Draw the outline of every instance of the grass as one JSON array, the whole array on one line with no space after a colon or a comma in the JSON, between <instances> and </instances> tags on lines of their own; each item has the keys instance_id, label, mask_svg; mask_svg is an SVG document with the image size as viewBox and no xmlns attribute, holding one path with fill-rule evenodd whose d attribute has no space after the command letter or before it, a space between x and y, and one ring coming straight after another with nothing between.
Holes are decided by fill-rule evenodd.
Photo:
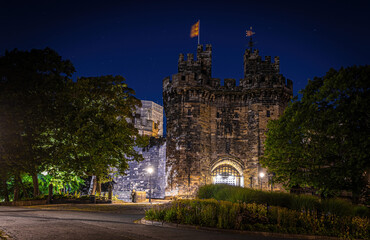
<instances>
[{"instance_id":1,"label":"grass","mask_svg":"<svg viewBox=\"0 0 370 240\"><path fill-rule=\"evenodd\" d=\"M235 203L211 199L203 200L197 199L195 200L177 200L165 205L156 206L146 211L145 216L146 220L154 220L164 222L168 222L226 229L271 232L295 234L303 234L338 237L348 239L370 239L370 222L368 218L364 218L349 216L338 216L331 214L323 215L308 211L305 212L281 207L269 206L253 203Z\"/></svg>"},{"instance_id":2,"label":"grass","mask_svg":"<svg viewBox=\"0 0 370 240\"><path fill-rule=\"evenodd\" d=\"M206 185L199 188L198 194L198 198L203 199L213 199L233 202L234 203L254 203L272 206L276 206L290 209L292 210L317 212L339 216L349 216L370 217L370 210L364 206L353 205L349 201L341 199L321 199L317 197L308 195L298 195L286 193L274 192L269 192L221 184L213 185Z\"/></svg>"}]
</instances>

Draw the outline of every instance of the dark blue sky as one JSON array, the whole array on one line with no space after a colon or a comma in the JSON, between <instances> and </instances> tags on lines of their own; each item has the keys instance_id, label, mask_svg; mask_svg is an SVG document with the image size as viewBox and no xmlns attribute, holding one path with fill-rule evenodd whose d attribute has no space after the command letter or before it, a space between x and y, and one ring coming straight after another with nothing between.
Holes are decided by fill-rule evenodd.
<instances>
[{"instance_id":1,"label":"dark blue sky","mask_svg":"<svg viewBox=\"0 0 370 240\"><path fill-rule=\"evenodd\" d=\"M247 44L244 31L252 25L255 33L254 39L261 55L280 56L281 73L293 80L295 94L306 85L307 79L324 75L330 67L338 68L342 66L370 64L370 1L333 1L266 1L167 1L33 1L23 2L14 0L0 2L0 53L15 48L23 50L50 47L56 50L63 58L71 60L77 69L75 76L121 75L125 77L129 86L135 89L138 98L152 100L162 105L162 78L177 72L178 53L196 52L197 39L189 37L191 25L201 19L201 44L211 43L213 47L213 77L240 79L243 75L243 54Z\"/></svg>"}]
</instances>

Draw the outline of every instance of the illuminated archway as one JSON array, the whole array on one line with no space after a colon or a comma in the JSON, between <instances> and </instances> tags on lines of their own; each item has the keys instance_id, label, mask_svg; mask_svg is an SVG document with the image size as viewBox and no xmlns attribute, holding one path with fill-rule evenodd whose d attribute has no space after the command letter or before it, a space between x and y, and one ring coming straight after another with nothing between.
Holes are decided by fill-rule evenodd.
<instances>
[{"instance_id":1,"label":"illuminated archway","mask_svg":"<svg viewBox=\"0 0 370 240\"><path fill-rule=\"evenodd\" d=\"M211 172L212 180L214 184L226 184L230 185L239 186L241 185L241 176L239 172L232 166L227 164L222 164L220 165L219 165Z\"/></svg>"}]
</instances>

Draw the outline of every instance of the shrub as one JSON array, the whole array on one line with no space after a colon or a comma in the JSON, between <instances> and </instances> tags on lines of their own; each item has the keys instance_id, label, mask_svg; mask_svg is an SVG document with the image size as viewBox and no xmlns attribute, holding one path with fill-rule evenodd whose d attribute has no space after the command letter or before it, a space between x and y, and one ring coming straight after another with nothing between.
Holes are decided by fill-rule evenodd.
<instances>
[{"instance_id":1,"label":"shrub","mask_svg":"<svg viewBox=\"0 0 370 240\"><path fill-rule=\"evenodd\" d=\"M299 195L277 192L268 192L246 188L239 187L222 184L207 185L200 187L197 196L201 199L207 199L212 198L219 200L229 201L235 203L254 203L272 206L277 206L299 211L308 212L321 212L325 214L334 214L338 216L351 216L370 217L370 212L367 207L355 206L346 200L338 199L326 199L322 200L318 197L307 195Z\"/></svg>"},{"instance_id":2,"label":"shrub","mask_svg":"<svg viewBox=\"0 0 370 240\"><path fill-rule=\"evenodd\" d=\"M325 215L320 215L314 212L308 211L304 212L280 207L268 207L264 205L254 203L250 204L244 203L234 203L226 201L206 200L178 200L162 206L156 206L146 211L146 219L153 220L213 227L229 229L263 231L286 233L292 233L309 234L349 238L366 239L370 239L370 222L368 218L364 218L347 216L339 216L331 214Z\"/></svg>"}]
</instances>

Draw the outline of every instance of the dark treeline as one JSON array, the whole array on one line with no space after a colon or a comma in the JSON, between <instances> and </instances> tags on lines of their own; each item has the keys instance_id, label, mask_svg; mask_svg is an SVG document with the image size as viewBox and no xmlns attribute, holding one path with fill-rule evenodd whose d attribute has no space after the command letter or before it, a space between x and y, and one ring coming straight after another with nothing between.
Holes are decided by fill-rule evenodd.
<instances>
[{"instance_id":1,"label":"dark treeline","mask_svg":"<svg viewBox=\"0 0 370 240\"><path fill-rule=\"evenodd\" d=\"M95 175L99 181L105 179L113 169L122 174L128 167L127 160L141 160L142 156L134 150L134 146L142 146L146 145L146 140L139 136L137 131L129 120L132 116L136 106L141 106L140 101L134 97L134 91L128 87L123 76L80 77L76 82L72 81L71 76L76 71L70 60L65 60L52 49L47 48L42 50L21 51L17 50L7 51L4 56L0 56L0 201L18 200L22 197L28 198L40 195L39 184L41 173L57 178L68 180L76 176L85 177ZM27 191L24 181L25 176L32 179L33 191Z\"/></svg>"}]
</instances>

